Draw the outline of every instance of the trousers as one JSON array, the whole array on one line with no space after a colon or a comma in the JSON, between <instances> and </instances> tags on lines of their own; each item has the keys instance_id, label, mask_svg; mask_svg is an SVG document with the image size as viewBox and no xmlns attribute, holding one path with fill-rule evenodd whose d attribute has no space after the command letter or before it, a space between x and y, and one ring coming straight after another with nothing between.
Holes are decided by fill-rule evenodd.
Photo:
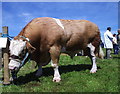
<instances>
[{"instance_id":1,"label":"trousers","mask_svg":"<svg viewBox=\"0 0 120 94\"><path fill-rule=\"evenodd\" d=\"M106 59L112 58L111 57L111 53L112 49L110 48L106 48Z\"/></svg>"}]
</instances>

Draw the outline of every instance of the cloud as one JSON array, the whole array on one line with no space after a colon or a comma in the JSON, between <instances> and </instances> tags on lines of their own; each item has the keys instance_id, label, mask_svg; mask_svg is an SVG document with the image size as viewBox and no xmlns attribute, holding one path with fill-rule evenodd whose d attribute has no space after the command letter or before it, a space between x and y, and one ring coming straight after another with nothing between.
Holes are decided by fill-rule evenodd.
<instances>
[{"instance_id":1,"label":"cloud","mask_svg":"<svg viewBox=\"0 0 120 94\"><path fill-rule=\"evenodd\" d=\"M18 16L22 18L23 20L24 18L25 23L27 23L31 21L34 17L31 13L25 12L22 13L18 15Z\"/></svg>"},{"instance_id":2,"label":"cloud","mask_svg":"<svg viewBox=\"0 0 120 94\"><path fill-rule=\"evenodd\" d=\"M23 13L19 16L31 16L31 14L29 13Z\"/></svg>"}]
</instances>

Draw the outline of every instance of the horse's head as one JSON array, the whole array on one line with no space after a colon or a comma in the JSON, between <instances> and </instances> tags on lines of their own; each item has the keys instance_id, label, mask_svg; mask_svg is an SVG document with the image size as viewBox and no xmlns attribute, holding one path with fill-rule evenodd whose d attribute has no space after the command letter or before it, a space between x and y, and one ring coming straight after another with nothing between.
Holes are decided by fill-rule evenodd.
<instances>
[{"instance_id":1,"label":"horse's head","mask_svg":"<svg viewBox=\"0 0 120 94\"><path fill-rule=\"evenodd\" d=\"M26 40L21 38L19 39L16 40L16 39L11 40L9 49L10 51L10 58L9 69L13 71L18 71L21 67L25 61L28 57L29 53L30 53L34 50L36 49L32 46L31 45L28 40Z\"/></svg>"}]
</instances>

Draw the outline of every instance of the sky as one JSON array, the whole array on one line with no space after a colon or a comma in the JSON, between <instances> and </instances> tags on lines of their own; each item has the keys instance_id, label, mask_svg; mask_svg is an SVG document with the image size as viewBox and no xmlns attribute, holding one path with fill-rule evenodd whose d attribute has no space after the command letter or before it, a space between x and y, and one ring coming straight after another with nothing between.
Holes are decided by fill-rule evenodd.
<instances>
[{"instance_id":1,"label":"sky","mask_svg":"<svg viewBox=\"0 0 120 94\"><path fill-rule=\"evenodd\" d=\"M110 26L112 29L112 34L117 33L118 25L118 2L0 2L0 5L2 8L0 11L2 11L0 17L2 16L2 24L1 22L2 26L8 26L9 28L9 35L12 36L17 36L24 26L33 19L39 17L51 17L61 19L66 19L79 20L83 19L88 20L97 24L100 30L102 39L103 39L103 35L106 30L106 28ZM1 32L3 30L1 29L0 29Z\"/></svg>"}]
</instances>

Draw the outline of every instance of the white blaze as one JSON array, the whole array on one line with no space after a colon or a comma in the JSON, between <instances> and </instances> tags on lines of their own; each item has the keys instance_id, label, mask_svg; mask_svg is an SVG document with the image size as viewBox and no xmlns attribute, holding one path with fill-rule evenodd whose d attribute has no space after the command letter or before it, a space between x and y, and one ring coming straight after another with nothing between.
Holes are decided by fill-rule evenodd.
<instances>
[{"instance_id":1,"label":"white blaze","mask_svg":"<svg viewBox=\"0 0 120 94\"><path fill-rule=\"evenodd\" d=\"M10 55L14 55L19 56L19 55L24 48L26 44L26 41L20 40L11 40L9 50L10 48ZM20 61L19 61L12 59L11 58L9 65L9 69L14 69L15 67L19 68L20 64Z\"/></svg>"},{"instance_id":2,"label":"white blaze","mask_svg":"<svg viewBox=\"0 0 120 94\"><path fill-rule=\"evenodd\" d=\"M10 46L9 50L10 48L10 53L11 55L15 55L18 56L25 46L26 45L26 41L20 40L13 40L10 42Z\"/></svg>"}]
</instances>

